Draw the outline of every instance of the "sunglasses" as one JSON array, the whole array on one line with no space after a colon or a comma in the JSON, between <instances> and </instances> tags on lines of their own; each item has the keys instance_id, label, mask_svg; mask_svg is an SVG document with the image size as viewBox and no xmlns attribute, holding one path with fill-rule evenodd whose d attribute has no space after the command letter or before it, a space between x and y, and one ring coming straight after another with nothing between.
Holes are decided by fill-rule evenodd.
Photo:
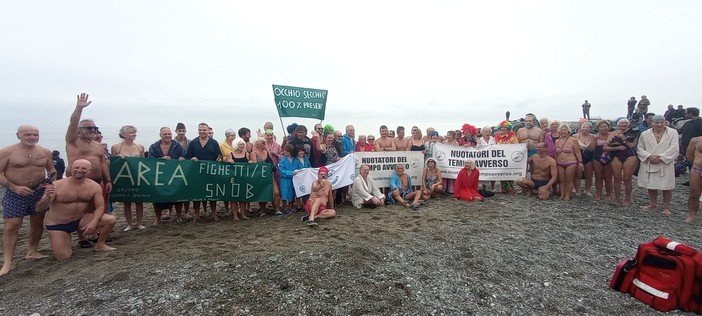
<instances>
[{"instance_id":1,"label":"sunglasses","mask_svg":"<svg viewBox=\"0 0 702 316\"><path fill-rule=\"evenodd\" d=\"M89 130L93 130L95 131L99 130L99 127L95 126L86 126L84 127L79 127L82 128Z\"/></svg>"}]
</instances>

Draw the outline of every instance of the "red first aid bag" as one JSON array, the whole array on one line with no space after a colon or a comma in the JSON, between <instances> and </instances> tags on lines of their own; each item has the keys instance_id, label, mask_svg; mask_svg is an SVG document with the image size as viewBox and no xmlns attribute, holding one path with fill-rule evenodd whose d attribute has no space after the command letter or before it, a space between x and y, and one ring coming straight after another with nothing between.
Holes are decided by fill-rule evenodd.
<instances>
[{"instance_id":1,"label":"red first aid bag","mask_svg":"<svg viewBox=\"0 0 702 316\"><path fill-rule=\"evenodd\" d=\"M702 254L693 248L673 241L664 237L659 237L654 240L639 246L634 260L625 259L621 261L617 267L609 286L616 290L627 293L657 310L665 312L678 308L684 311L702 312Z\"/></svg>"}]
</instances>

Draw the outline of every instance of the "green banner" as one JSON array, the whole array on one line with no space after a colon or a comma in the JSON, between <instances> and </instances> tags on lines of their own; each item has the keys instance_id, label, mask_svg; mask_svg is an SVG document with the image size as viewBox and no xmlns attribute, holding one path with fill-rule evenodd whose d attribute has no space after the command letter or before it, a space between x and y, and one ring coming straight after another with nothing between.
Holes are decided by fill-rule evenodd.
<instances>
[{"instance_id":1,"label":"green banner","mask_svg":"<svg viewBox=\"0 0 702 316\"><path fill-rule=\"evenodd\" d=\"M285 86L277 85L273 85L275 103L280 117L293 117L312 118L324 120L325 116L325 111L328 91L324 90Z\"/></svg>"},{"instance_id":2,"label":"green banner","mask_svg":"<svg viewBox=\"0 0 702 316\"><path fill-rule=\"evenodd\" d=\"M200 161L196 162L189 160L184 161L143 158L128 158L110 157L110 173L113 186L109 199L114 202L173 202L196 201L225 201L268 202L272 201L272 165L265 163L250 164L244 163L224 163L212 161Z\"/></svg>"}]
</instances>

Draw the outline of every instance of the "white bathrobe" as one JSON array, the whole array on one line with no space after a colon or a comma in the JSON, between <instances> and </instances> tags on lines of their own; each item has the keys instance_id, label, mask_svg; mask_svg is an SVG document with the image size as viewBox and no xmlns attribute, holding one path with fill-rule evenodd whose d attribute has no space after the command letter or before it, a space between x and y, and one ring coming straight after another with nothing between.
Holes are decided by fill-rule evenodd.
<instances>
[{"instance_id":1,"label":"white bathrobe","mask_svg":"<svg viewBox=\"0 0 702 316\"><path fill-rule=\"evenodd\" d=\"M374 181L369 175L367 183L359 174L355 179L352 186L351 197L352 204L357 208L361 208L363 203L369 200L374 196L380 199L384 199L384 196L374 182Z\"/></svg>"},{"instance_id":2,"label":"white bathrobe","mask_svg":"<svg viewBox=\"0 0 702 316\"><path fill-rule=\"evenodd\" d=\"M657 142L652 128L645 131L641 134L637 148L637 154L641 162L638 177L638 185L647 189L656 190L672 190L675 186L675 174L674 165L679 153L678 132L674 129L667 127L659 143ZM659 156L662 162L658 164L653 164L646 161L651 155L655 155Z\"/></svg>"}]
</instances>

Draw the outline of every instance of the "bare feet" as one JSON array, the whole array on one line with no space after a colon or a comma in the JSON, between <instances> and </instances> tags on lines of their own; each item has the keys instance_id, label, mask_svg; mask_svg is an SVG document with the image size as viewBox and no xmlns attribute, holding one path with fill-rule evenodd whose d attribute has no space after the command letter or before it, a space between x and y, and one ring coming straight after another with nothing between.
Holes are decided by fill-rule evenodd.
<instances>
[{"instance_id":1,"label":"bare feet","mask_svg":"<svg viewBox=\"0 0 702 316\"><path fill-rule=\"evenodd\" d=\"M597 201L601 200L601 196L599 195L595 195L594 200L598 200Z\"/></svg>"},{"instance_id":2,"label":"bare feet","mask_svg":"<svg viewBox=\"0 0 702 316\"><path fill-rule=\"evenodd\" d=\"M624 207L629 207L631 204L631 202L627 200L625 200L622 205Z\"/></svg>"},{"instance_id":3,"label":"bare feet","mask_svg":"<svg viewBox=\"0 0 702 316\"><path fill-rule=\"evenodd\" d=\"M39 259L46 258L49 256L45 255L44 255L38 252L31 252L26 255L25 259Z\"/></svg>"},{"instance_id":4,"label":"bare feet","mask_svg":"<svg viewBox=\"0 0 702 316\"><path fill-rule=\"evenodd\" d=\"M161 222L159 220L155 220L152 225L159 225Z\"/></svg>"},{"instance_id":5,"label":"bare feet","mask_svg":"<svg viewBox=\"0 0 702 316\"><path fill-rule=\"evenodd\" d=\"M672 211L671 213L670 209L666 209L668 208L664 209L662 212L662 215L667 216L668 216L672 215Z\"/></svg>"},{"instance_id":6,"label":"bare feet","mask_svg":"<svg viewBox=\"0 0 702 316\"><path fill-rule=\"evenodd\" d=\"M7 274L10 270L12 270L11 264L7 265L3 265L1 270L0 268L0 276Z\"/></svg>"},{"instance_id":7,"label":"bare feet","mask_svg":"<svg viewBox=\"0 0 702 316\"><path fill-rule=\"evenodd\" d=\"M690 216L684 221L687 223L691 223L695 222L696 218L696 216Z\"/></svg>"},{"instance_id":8,"label":"bare feet","mask_svg":"<svg viewBox=\"0 0 702 316\"><path fill-rule=\"evenodd\" d=\"M95 252L108 251L113 251L117 249L117 248L112 247L108 246L105 244L101 245L96 245L94 249Z\"/></svg>"}]
</instances>

